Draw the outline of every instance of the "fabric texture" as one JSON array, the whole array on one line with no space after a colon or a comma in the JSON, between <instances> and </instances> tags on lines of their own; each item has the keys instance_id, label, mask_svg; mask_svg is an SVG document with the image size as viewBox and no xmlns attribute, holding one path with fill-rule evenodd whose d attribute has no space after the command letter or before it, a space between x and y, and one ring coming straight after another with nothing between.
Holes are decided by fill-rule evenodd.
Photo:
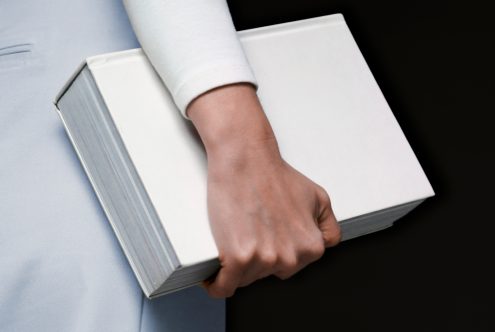
<instances>
[{"instance_id":1,"label":"fabric texture","mask_svg":"<svg viewBox=\"0 0 495 332\"><path fill-rule=\"evenodd\" d=\"M257 89L257 81L245 55L233 24L226 0L123 0L131 22L144 51L157 72L168 88L176 104L184 117L188 118L186 112L187 107L192 100L203 93L213 88L231 83L246 82L250 83Z\"/></svg>"},{"instance_id":2,"label":"fabric texture","mask_svg":"<svg viewBox=\"0 0 495 332\"><path fill-rule=\"evenodd\" d=\"M54 109L53 100L61 87L85 57L103 53L139 47L121 0L0 0L0 282L0 328L1 332L49 331L224 331L225 301L210 299L202 288L195 287L150 301L144 298L140 288L101 208L72 146Z\"/></svg>"}]
</instances>

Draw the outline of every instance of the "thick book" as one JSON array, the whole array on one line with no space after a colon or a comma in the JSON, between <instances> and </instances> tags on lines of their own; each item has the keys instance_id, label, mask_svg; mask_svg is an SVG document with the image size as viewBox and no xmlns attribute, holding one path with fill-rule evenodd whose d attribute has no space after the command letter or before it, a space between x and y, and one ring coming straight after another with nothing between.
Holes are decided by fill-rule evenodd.
<instances>
[{"instance_id":1,"label":"thick book","mask_svg":"<svg viewBox=\"0 0 495 332\"><path fill-rule=\"evenodd\" d=\"M70 139L139 282L146 296L150 298L196 284L212 275L218 268L217 249L211 233L207 212L207 159L202 143L191 123L182 117L171 96L141 49L135 49L91 57L85 60L56 97L55 104ZM275 133L284 159L329 192L333 208L346 240L388 227L434 193L430 184L387 103L361 53L342 15L336 14L237 32L259 84L258 95Z\"/></svg>"}]
</instances>

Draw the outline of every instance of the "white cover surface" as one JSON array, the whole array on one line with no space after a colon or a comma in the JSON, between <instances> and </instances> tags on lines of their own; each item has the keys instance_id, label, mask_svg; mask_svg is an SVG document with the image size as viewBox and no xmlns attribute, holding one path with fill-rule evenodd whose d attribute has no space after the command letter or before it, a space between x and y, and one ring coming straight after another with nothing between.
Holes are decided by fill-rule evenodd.
<instances>
[{"instance_id":1,"label":"white cover surface","mask_svg":"<svg viewBox=\"0 0 495 332\"><path fill-rule=\"evenodd\" d=\"M433 190L386 102L362 56L342 16L337 14L306 20L239 32L242 44L259 84L258 93L278 139L284 158L299 170L324 187L330 194L336 216L339 221L433 196ZM206 199L206 158L201 144L190 123L181 116L167 90L140 49L92 57L87 61L118 129L180 260L184 266L217 257L217 250L208 225Z\"/></svg>"}]
</instances>

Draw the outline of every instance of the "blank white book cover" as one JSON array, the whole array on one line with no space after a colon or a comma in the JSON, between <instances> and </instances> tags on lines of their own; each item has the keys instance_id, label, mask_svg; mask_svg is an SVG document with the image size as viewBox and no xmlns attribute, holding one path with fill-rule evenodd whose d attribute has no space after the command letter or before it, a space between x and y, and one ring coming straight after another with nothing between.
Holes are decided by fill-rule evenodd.
<instances>
[{"instance_id":1,"label":"blank white book cover","mask_svg":"<svg viewBox=\"0 0 495 332\"><path fill-rule=\"evenodd\" d=\"M340 221L426 198L434 194L431 186L371 73L341 14L321 17L239 32L240 39L259 84L258 95L275 132L284 159L329 192L336 217ZM217 257L217 251L209 226L207 213L206 186L207 165L205 152L190 122L181 116L166 88L140 49L90 57L87 62L134 165L137 170L182 265L190 265Z\"/></svg>"}]
</instances>

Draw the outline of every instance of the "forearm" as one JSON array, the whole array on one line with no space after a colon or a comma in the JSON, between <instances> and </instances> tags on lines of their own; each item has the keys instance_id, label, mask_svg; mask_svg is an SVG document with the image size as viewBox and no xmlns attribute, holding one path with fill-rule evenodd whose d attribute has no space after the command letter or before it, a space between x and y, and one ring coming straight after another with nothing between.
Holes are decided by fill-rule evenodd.
<instances>
[{"instance_id":1,"label":"forearm","mask_svg":"<svg viewBox=\"0 0 495 332\"><path fill-rule=\"evenodd\" d=\"M251 84L238 83L213 89L201 95L200 97L193 100L188 108L188 113L190 118L197 129L202 139L208 154L219 153L225 153L227 149L254 148L258 146L265 145L269 142L275 142L275 137L273 131L263 110L254 88Z\"/></svg>"}]
</instances>

